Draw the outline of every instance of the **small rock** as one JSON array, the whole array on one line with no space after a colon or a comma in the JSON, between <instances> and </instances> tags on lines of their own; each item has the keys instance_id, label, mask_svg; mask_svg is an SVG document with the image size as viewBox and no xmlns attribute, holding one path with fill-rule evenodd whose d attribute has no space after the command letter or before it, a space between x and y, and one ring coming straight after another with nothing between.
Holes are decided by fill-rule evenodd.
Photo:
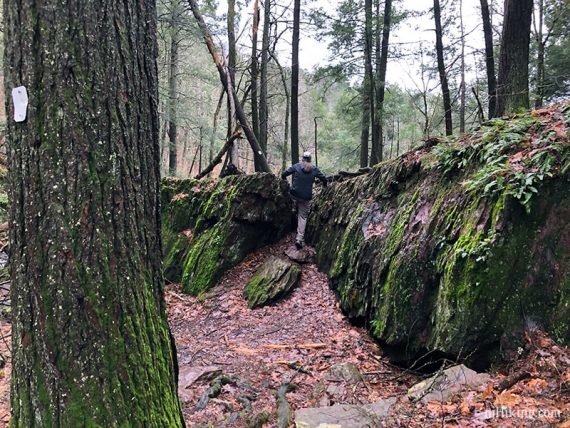
<instances>
[{"instance_id":1,"label":"small rock","mask_svg":"<svg viewBox=\"0 0 570 428\"><path fill-rule=\"evenodd\" d=\"M285 296L299 283L301 272L299 266L287 260L278 257L272 256L257 270L245 287L244 294L250 308L256 308L270 304Z\"/></svg>"},{"instance_id":2,"label":"small rock","mask_svg":"<svg viewBox=\"0 0 570 428\"><path fill-rule=\"evenodd\" d=\"M336 405L328 407L312 408L300 409L295 412L295 420L296 428L367 428L380 425L379 420L387 416L392 405L396 402L396 398L390 398L371 404L361 406L353 405Z\"/></svg>"},{"instance_id":3,"label":"small rock","mask_svg":"<svg viewBox=\"0 0 570 428\"><path fill-rule=\"evenodd\" d=\"M468 388L476 389L490 381L490 376L484 372L480 374L463 365L458 365L449 368L439 373L434 376L415 385L408 390L408 397L414 401L420 400L425 403L434 400L445 402L454 394Z\"/></svg>"},{"instance_id":4,"label":"small rock","mask_svg":"<svg viewBox=\"0 0 570 428\"><path fill-rule=\"evenodd\" d=\"M329 373L327 377L327 380L335 382L346 382L352 384L362 381L362 375L359 370L356 366L350 363L341 363L332 366L329 370Z\"/></svg>"},{"instance_id":5,"label":"small rock","mask_svg":"<svg viewBox=\"0 0 570 428\"><path fill-rule=\"evenodd\" d=\"M299 250L294 247L289 248L283 253L293 261L303 264L311 263L314 262L316 253L314 249L306 246Z\"/></svg>"}]
</instances>

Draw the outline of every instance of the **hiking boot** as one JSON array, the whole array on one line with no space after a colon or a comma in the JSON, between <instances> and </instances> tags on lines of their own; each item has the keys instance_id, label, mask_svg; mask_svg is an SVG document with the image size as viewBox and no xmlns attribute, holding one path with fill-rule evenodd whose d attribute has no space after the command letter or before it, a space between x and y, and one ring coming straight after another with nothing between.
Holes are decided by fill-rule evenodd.
<instances>
[{"instance_id":1,"label":"hiking boot","mask_svg":"<svg viewBox=\"0 0 570 428\"><path fill-rule=\"evenodd\" d=\"M296 240L295 245L298 250L301 250L303 247L303 243L301 241L297 241Z\"/></svg>"}]
</instances>

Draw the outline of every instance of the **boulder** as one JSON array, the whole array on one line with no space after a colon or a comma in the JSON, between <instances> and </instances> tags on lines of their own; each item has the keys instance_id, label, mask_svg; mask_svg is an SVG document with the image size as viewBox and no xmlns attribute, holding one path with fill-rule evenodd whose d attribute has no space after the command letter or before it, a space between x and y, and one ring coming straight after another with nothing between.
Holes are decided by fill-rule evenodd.
<instances>
[{"instance_id":1,"label":"boulder","mask_svg":"<svg viewBox=\"0 0 570 428\"><path fill-rule=\"evenodd\" d=\"M196 295L207 290L215 285L225 271L237 265L251 252L265 245L276 242L284 236L291 228L291 201L284 183L271 174L233 175L224 179L184 180L169 178L163 180L161 196L162 202L162 229L164 253L164 266L165 276L168 281L182 284L182 288L185 292Z\"/></svg>"},{"instance_id":2,"label":"boulder","mask_svg":"<svg viewBox=\"0 0 570 428\"><path fill-rule=\"evenodd\" d=\"M256 271L246 286L244 291L244 295L248 302L249 308L255 308L271 304L281 298L286 296L293 288L297 286L300 280L301 272L299 266L283 258L272 256Z\"/></svg>"},{"instance_id":3,"label":"boulder","mask_svg":"<svg viewBox=\"0 0 570 428\"><path fill-rule=\"evenodd\" d=\"M339 297L341 308L354 322L365 325L396 363L409 364L421 356L464 358L476 368L484 368L494 361L500 360L509 346L518 347L515 337L521 338L528 325L543 326L559 342L570 343L570 183L570 143L568 138L569 104L558 108L514 116L510 120L496 119L485 124L472 135L421 147L398 158L378 164L367 174L328 186L314 202L307 229L307 242L316 248L319 268L327 273Z\"/></svg>"},{"instance_id":4,"label":"boulder","mask_svg":"<svg viewBox=\"0 0 570 428\"><path fill-rule=\"evenodd\" d=\"M305 245L302 249L298 249L293 246L284 250L284 254L293 261L301 264L314 263L316 253L314 249Z\"/></svg>"},{"instance_id":5,"label":"boulder","mask_svg":"<svg viewBox=\"0 0 570 428\"><path fill-rule=\"evenodd\" d=\"M440 372L430 378L423 381L415 385L408 390L408 397L414 401L421 401L425 403L432 401L440 401L444 403L453 395L459 392L469 389L477 389L491 380L491 377L485 373L478 373L463 365L456 365Z\"/></svg>"},{"instance_id":6,"label":"boulder","mask_svg":"<svg viewBox=\"0 0 570 428\"><path fill-rule=\"evenodd\" d=\"M295 412L295 424L296 428L366 428L380 426L382 418L386 417L392 405L396 402L396 398L389 398L373 404L361 405L336 405L328 407L312 408L300 409Z\"/></svg>"}]
</instances>

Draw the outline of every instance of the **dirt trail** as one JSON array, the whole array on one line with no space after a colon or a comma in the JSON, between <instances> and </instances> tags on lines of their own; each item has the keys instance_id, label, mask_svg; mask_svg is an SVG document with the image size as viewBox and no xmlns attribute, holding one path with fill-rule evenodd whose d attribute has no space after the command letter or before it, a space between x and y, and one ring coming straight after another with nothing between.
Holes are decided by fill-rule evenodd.
<instances>
[{"instance_id":1,"label":"dirt trail","mask_svg":"<svg viewBox=\"0 0 570 428\"><path fill-rule=\"evenodd\" d=\"M271 255L282 255L284 250L293 244L291 236L279 243L263 249L249 256L246 260L226 274L215 289L205 299L193 298L182 294L176 286L169 287L166 293L171 327L177 343L181 376L180 383L180 395L184 405L184 413L189 426L223 426L233 412L244 411L243 399L238 403L238 397L248 396L255 399L251 401L252 410L226 426L247 426L247 421L264 412L271 415L271 422L265 426L274 426L276 405L275 391L284 383L292 381L298 388L286 396L293 409L338 403L358 404L372 402L385 397L406 394L407 388L418 379L408 375L402 377L400 370L389 365L380 357L380 350L363 329L351 326L339 310L334 293L329 289L326 275L319 272L314 264L304 264L300 286L287 298L270 307L250 310L242 295L243 289L253 272ZM226 374L236 376L238 384L225 386L219 396L208 404L204 410L196 410L195 406L210 384L205 380L188 385L194 371L190 367L216 366ZM331 365L350 362L362 371L364 380L353 384L325 380Z\"/></svg>"}]
</instances>

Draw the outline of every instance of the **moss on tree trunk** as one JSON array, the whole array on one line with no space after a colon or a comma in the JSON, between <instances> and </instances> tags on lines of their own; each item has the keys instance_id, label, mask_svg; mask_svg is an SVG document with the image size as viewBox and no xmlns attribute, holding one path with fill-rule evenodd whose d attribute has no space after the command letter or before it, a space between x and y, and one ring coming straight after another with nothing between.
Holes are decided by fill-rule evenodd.
<instances>
[{"instance_id":1,"label":"moss on tree trunk","mask_svg":"<svg viewBox=\"0 0 570 428\"><path fill-rule=\"evenodd\" d=\"M73 0L65 3L5 0L4 5L5 41L5 89L8 95L15 86L26 85L30 100L26 122L14 123L9 98L7 102L12 296L13 322L12 426L29 427L129 426L170 427L184 426L177 394L175 353L167 322L162 288L158 148L156 11L154 1Z\"/></svg>"}]
</instances>

